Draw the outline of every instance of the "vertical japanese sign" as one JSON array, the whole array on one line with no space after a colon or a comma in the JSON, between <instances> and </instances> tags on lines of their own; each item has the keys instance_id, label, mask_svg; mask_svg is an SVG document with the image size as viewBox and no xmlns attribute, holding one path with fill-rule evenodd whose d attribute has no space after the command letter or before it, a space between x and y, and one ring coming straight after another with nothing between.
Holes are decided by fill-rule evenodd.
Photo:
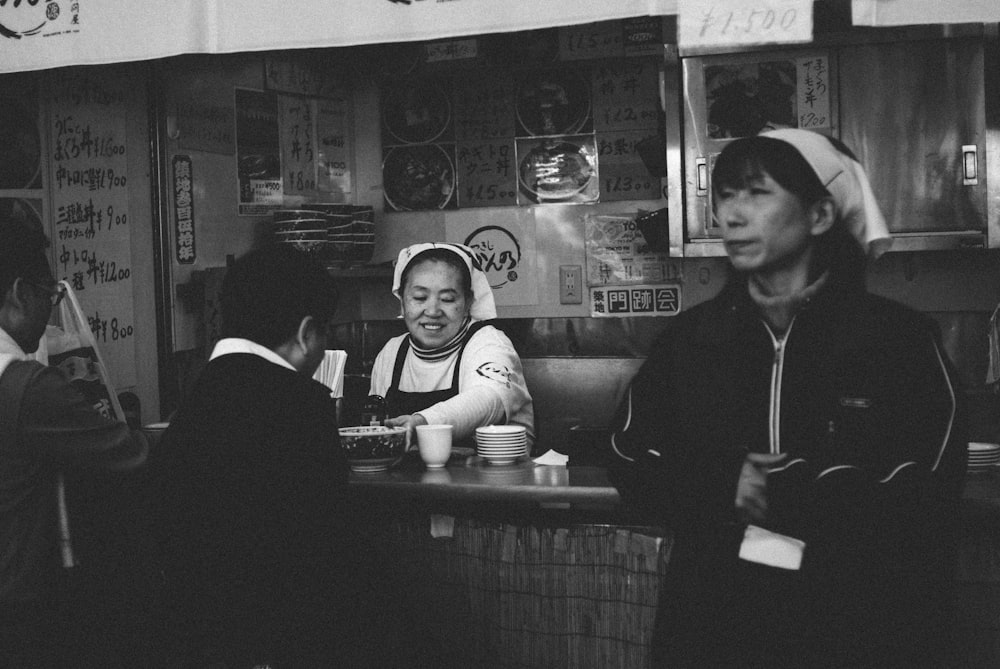
<instances>
[{"instance_id":1,"label":"vertical japanese sign","mask_svg":"<svg viewBox=\"0 0 1000 669\"><path fill-rule=\"evenodd\" d=\"M56 72L49 101L51 112L51 189L54 215L53 230L57 278L69 280L77 295L116 387L135 386L135 337L127 167L126 122L127 82L110 77L100 78L78 73Z\"/></svg>"},{"instance_id":2,"label":"vertical japanese sign","mask_svg":"<svg viewBox=\"0 0 1000 669\"><path fill-rule=\"evenodd\" d=\"M186 155L177 155L172 158L173 183L176 259L179 264L194 264L196 257L196 252L193 199L192 194L192 183L193 179L191 158Z\"/></svg>"},{"instance_id":3,"label":"vertical japanese sign","mask_svg":"<svg viewBox=\"0 0 1000 669\"><path fill-rule=\"evenodd\" d=\"M664 162L666 149L660 129L662 112L659 94L659 66L656 60L633 58L605 62L593 68L591 84L593 104L594 127L597 132L601 182L600 189L602 201L634 199L655 199L660 198L662 169L657 174L651 173L643 159L642 151L647 145L654 156L656 164Z\"/></svg>"},{"instance_id":4,"label":"vertical japanese sign","mask_svg":"<svg viewBox=\"0 0 1000 669\"><path fill-rule=\"evenodd\" d=\"M278 99L279 118L281 119L281 159L283 186L282 194L300 198L304 201L312 201L316 199L317 186L316 177L315 132L314 126L315 118L313 101L300 97L281 95Z\"/></svg>"},{"instance_id":5,"label":"vertical japanese sign","mask_svg":"<svg viewBox=\"0 0 1000 669\"><path fill-rule=\"evenodd\" d=\"M831 125L829 77L830 73L826 56L814 56L816 57L798 59L796 63L797 73L797 105L798 127L805 129L828 129Z\"/></svg>"},{"instance_id":6,"label":"vertical japanese sign","mask_svg":"<svg viewBox=\"0 0 1000 669\"><path fill-rule=\"evenodd\" d=\"M237 88L235 92L237 162L239 195L238 214L242 216L259 216L281 207L283 202L279 138L278 104L276 94Z\"/></svg>"},{"instance_id":7,"label":"vertical japanese sign","mask_svg":"<svg viewBox=\"0 0 1000 669\"><path fill-rule=\"evenodd\" d=\"M350 130L349 103L346 99L321 99L316 101L316 120L317 188L326 200L336 202L344 202L353 189L351 164L352 146L352 134Z\"/></svg>"}]
</instances>

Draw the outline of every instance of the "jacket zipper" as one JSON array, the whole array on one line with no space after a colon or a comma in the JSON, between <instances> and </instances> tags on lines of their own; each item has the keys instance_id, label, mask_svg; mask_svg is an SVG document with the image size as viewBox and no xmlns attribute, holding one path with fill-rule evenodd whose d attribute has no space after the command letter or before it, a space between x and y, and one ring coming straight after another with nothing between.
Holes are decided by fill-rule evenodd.
<instances>
[{"instance_id":1,"label":"jacket zipper","mask_svg":"<svg viewBox=\"0 0 1000 669\"><path fill-rule=\"evenodd\" d=\"M774 350L774 356L772 362L769 410L769 449L772 454L781 453L780 440L781 400L781 391L785 346L789 334L794 324L794 316L787 329L780 337L776 336L768 324L762 321L771 339Z\"/></svg>"}]
</instances>

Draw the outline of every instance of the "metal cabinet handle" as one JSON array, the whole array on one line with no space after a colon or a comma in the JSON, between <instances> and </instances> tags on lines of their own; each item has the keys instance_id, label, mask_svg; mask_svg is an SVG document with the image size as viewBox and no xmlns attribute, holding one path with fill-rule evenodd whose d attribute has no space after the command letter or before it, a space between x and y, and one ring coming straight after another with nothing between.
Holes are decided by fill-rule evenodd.
<instances>
[{"instance_id":1,"label":"metal cabinet handle","mask_svg":"<svg viewBox=\"0 0 1000 669\"><path fill-rule=\"evenodd\" d=\"M977 145L962 145L963 169L963 185L978 185Z\"/></svg>"},{"instance_id":2,"label":"metal cabinet handle","mask_svg":"<svg viewBox=\"0 0 1000 669\"><path fill-rule=\"evenodd\" d=\"M695 159L696 173L696 194L699 196L706 196L708 188L708 180L709 179L707 158L703 157L698 157Z\"/></svg>"}]
</instances>

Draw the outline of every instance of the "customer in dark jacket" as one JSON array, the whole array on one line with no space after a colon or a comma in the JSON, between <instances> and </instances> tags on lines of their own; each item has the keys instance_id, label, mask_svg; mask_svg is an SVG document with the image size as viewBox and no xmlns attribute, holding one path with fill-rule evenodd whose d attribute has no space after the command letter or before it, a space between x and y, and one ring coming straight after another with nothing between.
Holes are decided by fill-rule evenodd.
<instances>
[{"instance_id":1,"label":"customer in dark jacket","mask_svg":"<svg viewBox=\"0 0 1000 669\"><path fill-rule=\"evenodd\" d=\"M103 416L74 386L62 370L33 360L53 308L64 296L48 265L45 237L41 229L0 216L0 667L34 668L67 666L58 653L76 611L66 611L64 604L69 601L61 548L67 536L60 532L58 481L60 474L99 481L97 489L109 481L98 472L133 470L145 462L147 447L145 436Z\"/></svg>"},{"instance_id":2,"label":"customer in dark jacket","mask_svg":"<svg viewBox=\"0 0 1000 669\"><path fill-rule=\"evenodd\" d=\"M337 303L337 291L328 273L299 252L270 247L250 252L228 268L221 291L223 334L193 389L171 421L153 457L160 559L165 577L164 625L169 666L248 668L264 664L278 668L352 666L346 657L360 638L347 630L354 621L358 576L346 567L357 546L349 534L344 505L348 468L339 444L334 402L327 387L312 379L328 343L328 327Z\"/></svg>"},{"instance_id":3,"label":"customer in dark jacket","mask_svg":"<svg viewBox=\"0 0 1000 669\"><path fill-rule=\"evenodd\" d=\"M733 142L720 154L713 172L714 210L734 272L720 295L673 318L633 382L619 412L612 445L619 456L612 475L623 496L669 525L675 537L655 638L657 660L668 667L932 667L941 661L951 564L965 454L958 388L932 321L901 305L865 292L865 248L875 256L888 235L862 169L845 148L816 133L784 129Z\"/></svg>"}]
</instances>

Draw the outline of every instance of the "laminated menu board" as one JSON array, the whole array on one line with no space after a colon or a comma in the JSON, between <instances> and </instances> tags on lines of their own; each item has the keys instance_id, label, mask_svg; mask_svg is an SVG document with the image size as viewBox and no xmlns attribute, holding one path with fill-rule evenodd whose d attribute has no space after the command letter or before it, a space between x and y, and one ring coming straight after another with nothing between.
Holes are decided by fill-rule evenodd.
<instances>
[{"instance_id":1,"label":"laminated menu board","mask_svg":"<svg viewBox=\"0 0 1000 669\"><path fill-rule=\"evenodd\" d=\"M237 168L239 192L238 197L238 214L242 216L258 216L282 207L283 202L278 113L279 109L277 96L273 93L236 88L235 93Z\"/></svg>"},{"instance_id":2,"label":"laminated menu board","mask_svg":"<svg viewBox=\"0 0 1000 669\"><path fill-rule=\"evenodd\" d=\"M650 159L643 154L644 148L661 161L665 161L665 149L664 136L661 132L661 105L658 92L659 66L655 60L634 58L603 62L592 69L592 87L594 123L598 141L598 159L601 170L600 194L602 200L655 199L660 197L660 177L665 175L662 167L657 174L647 164Z\"/></svg>"},{"instance_id":3,"label":"laminated menu board","mask_svg":"<svg viewBox=\"0 0 1000 669\"><path fill-rule=\"evenodd\" d=\"M130 82L115 75L55 70L49 101L51 111L50 184L53 207L53 240L56 278L68 281L72 285L117 387L135 386L135 338L140 325L134 320L131 238L127 169L126 115Z\"/></svg>"}]
</instances>

